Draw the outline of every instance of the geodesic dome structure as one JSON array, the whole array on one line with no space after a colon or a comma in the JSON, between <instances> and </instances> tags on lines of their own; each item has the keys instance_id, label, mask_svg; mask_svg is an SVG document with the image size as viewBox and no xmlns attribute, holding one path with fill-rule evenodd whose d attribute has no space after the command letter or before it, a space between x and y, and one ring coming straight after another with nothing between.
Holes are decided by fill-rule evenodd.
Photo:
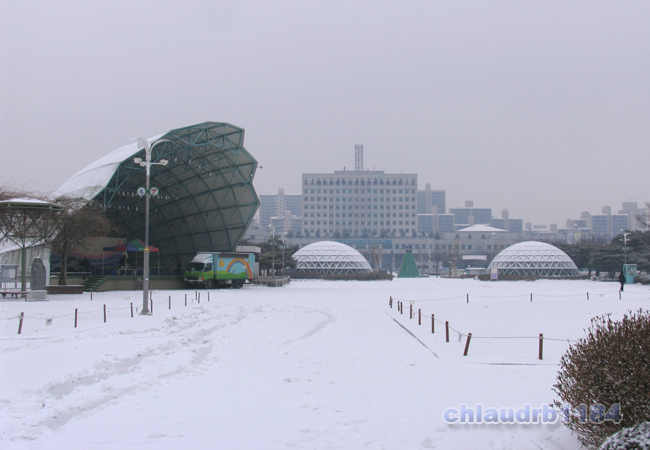
<instances>
[{"instance_id":1,"label":"geodesic dome structure","mask_svg":"<svg viewBox=\"0 0 650 450\"><path fill-rule=\"evenodd\" d=\"M150 235L149 244L158 247L167 266L179 255L186 262L199 251L234 251L251 221L259 205L259 200L252 184L257 162L243 146L244 129L225 123L208 122L173 130L146 140L153 146L151 161L168 160L168 165L154 165L151 169L151 187L157 187L160 193L150 199ZM106 155L74 175L52 194L53 198L62 197L83 198L98 204L123 231L127 238L145 240L145 199L136 194L137 188L145 186L145 169L133 161L137 157L145 159L145 152L135 142Z\"/></svg>"},{"instance_id":2,"label":"geodesic dome structure","mask_svg":"<svg viewBox=\"0 0 650 450\"><path fill-rule=\"evenodd\" d=\"M338 242L330 241L323 241L310 244L297 251L293 256L296 261L296 271L326 274L342 274L371 272L372 268L368 262L358 251L347 245Z\"/></svg>"},{"instance_id":3,"label":"geodesic dome structure","mask_svg":"<svg viewBox=\"0 0 650 450\"><path fill-rule=\"evenodd\" d=\"M578 268L573 261L566 253L554 246L546 243L534 241L527 241L518 243L510 246L499 253L492 261L488 267L488 273L492 268L497 267L499 274L522 275L531 275L545 277L571 277L580 275Z\"/></svg>"}]
</instances>

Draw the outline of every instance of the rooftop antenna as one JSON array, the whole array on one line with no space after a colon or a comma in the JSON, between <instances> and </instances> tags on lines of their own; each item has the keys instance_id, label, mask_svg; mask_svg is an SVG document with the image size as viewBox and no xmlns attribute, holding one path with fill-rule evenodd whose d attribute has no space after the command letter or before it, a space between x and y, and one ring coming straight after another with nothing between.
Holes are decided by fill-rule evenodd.
<instances>
[{"instance_id":1,"label":"rooftop antenna","mask_svg":"<svg viewBox=\"0 0 650 450\"><path fill-rule=\"evenodd\" d=\"M363 144L355 144L355 171L363 171Z\"/></svg>"}]
</instances>

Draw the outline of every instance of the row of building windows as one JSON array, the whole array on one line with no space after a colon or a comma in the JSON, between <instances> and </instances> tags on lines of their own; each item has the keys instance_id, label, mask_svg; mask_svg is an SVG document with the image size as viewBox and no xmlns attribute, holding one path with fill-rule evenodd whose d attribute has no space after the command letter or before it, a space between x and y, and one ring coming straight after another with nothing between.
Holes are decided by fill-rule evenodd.
<instances>
[{"instance_id":1,"label":"row of building windows","mask_svg":"<svg viewBox=\"0 0 650 450\"><path fill-rule=\"evenodd\" d=\"M304 209L350 209L391 209L390 205L388 205L384 208L384 205L374 205L372 208L369 204L367 208L365 205L355 205L351 205L350 204L348 208L347 205L329 205L329 208L328 205L304 205ZM392 209L416 209L414 205L403 205L392 205Z\"/></svg>"},{"instance_id":2,"label":"row of building windows","mask_svg":"<svg viewBox=\"0 0 650 450\"><path fill-rule=\"evenodd\" d=\"M350 194L354 193L357 194L361 193L362 194L366 193L371 194L416 194L416 189L348 189L303 189L304 194L322 194Z\"/></svg>"},{"instance_id":3,"label":"row of building windows","mask_svg":"<svg viewBox=\"0 0 650 450\"><path fill-rule=\"evenodd\" d=\"M416 213L391 213L385 213L387 214L381 213L377 214L377 213L360 213L335 213L337 214L331 213L308 213L303 217L411 217L416 218Z\"/></svg>"},{"instance_id":4,"label":"row of building windows","mask_svg":"<svg viewBox=\"0 0 650 450\"><path fill-rule=\"evenodd\" d=\"M410 246L415 250L433 250L435 247L435 250L453 250L454 245L450 244L436 244L435 246L432 244L428 245L426 244L394 244L393 247L395 249L405 249ZM502 249L506 247L506 245L487 245L487 250L496 250L500 248ZM464 250L472 250L473 248L472 244L464 245L464 244L459 246L459 249Z\"/></svg>"},{"instance_id":5,"label":"row of building windows","mask_svg":"<svg viewBox=\"0 0 650 450\"><path fill-rule=\"evenodd\" d=\"M401 178L397 179L393 178L385 179L370 179L358 178L352 179L328 178L324 179L320 178L310 178L303 178L303 185L356 185L391 185L395 186L400 185L404 185L408 186L411 185L416 186L418 181L414 178Z\"/></svg>"},{"instance_id":6,"label":"row of building windows","mask_svg":"<svg viewBox=\"0 0 650 450\"><path fill-rule=\"evenodd\" d=\"M329 225L378 225L390 225L391 221L345 221L345 220L341 222L337 221L333 221L329 220ZM304 221L304 225L322 225L328 225L328 221L325 220L321 221L317 220L317 221L312 220L310 221ZM392 225L414 225L417 224L413 221L392 221Z\"/></svg>"},{"instance_id":7,"label":"row of building windows","mask_svg":"<svg viewBox=\"0 0 650 450\"><path fill-rule=\"evenodd\" d=\"M380 231L390 233L391 231L394 232L409 234L410 233L415 233L415 229L407 229L409 228L404 229L400 228L399 230L395 229L394 230L386 229ZM308 231L313 234L316 233L327 233L328 231L327 229L313 228L310 229L305 227L305 231ZM334 234L340 230L329 229L329 234ZM352 232L349 229L344 231ZM370 232L370 229L364 231Z\"/></svg>"},{"instance_id":8,"label":"row of building windows","mask_svg":"<svg viewBox=\"0 0 650 450\"><path fill-rule=\"evenodd\" d=\"M388 197L384 198L384 197L378 198L380 197L360 197L346 197L329 197L329 200L329 201L334 202L334 201L338 202L342 201L345 202L346 200L350 202L354 201L357 202L361 201L376 202L390 202L392 198ZM328 197L305 197L304 200L305 202L312 201L321 201L328 202ZM415 197L410 198L408 197L405 198L401 197L393 197L392 200L394 202L402 202L406 201L407 202L411 201L414 202L416 201Z\"/></svg>"}]
</instances>

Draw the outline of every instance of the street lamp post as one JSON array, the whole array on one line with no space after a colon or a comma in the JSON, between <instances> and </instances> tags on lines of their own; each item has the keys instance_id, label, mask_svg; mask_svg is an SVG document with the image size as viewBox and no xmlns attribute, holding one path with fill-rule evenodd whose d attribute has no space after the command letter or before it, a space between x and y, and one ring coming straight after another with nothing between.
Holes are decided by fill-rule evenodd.
<instances>
[{"instance_id":1,"label":"street lamp post","mask_svg":"<svg viewBox=\"0 0 650 450\"><path fill-rule=\"evenodd\" d=\"M272 276L275 277L275 230L277 226L276 224L275 226L269 223L269 228L271 228L272 234L272 267L271 272L272 270Z\"/></svg>"},{"instance_id":2,"label":"street lamp post","mask_svg":"<svg viewBox=\"0 0 650 450\"><path fill-rule=\"evenodd\" d=\"M430 237L431 236L427 235L428 250L427 265L427 269L428 275L431 275L431 246Z\"/></svg>"},{"instance_id":3,"label":"street lamp post","mask_svg":"<svg viewBox=\"0 0 650 450\"><path fill-rule=\"evenodd\" d=\"M155 141L152 146L145 138L137 138L138 147L145 150L145 161L138 157L134 158L134 162L145 168L146 177L144 193L145 199L145 244L143 262L143 305L141 315L150 315L148 296L149 288L149 258L150 254L149 247L149 215L150 193L151 189L150 184L151 165L167 165L168 161L163 159L158 162L151 163L151 152L154 146L162 142L170 142L164 139ZM138 194L142 194L142 189L138 189Z\"/></svg>"},{"instance_id":4,"label":"street lamp post","mask_svg":"<svg viewBox=\"0 0 650 450\"><path fill-rule=\"evenodd\" d=\"M624 264L627 264L627 237L630 233L623 230L621 230L622 234L623 234L624 244Z\"/></svg>"},{"instance_id":5,"label":"street lamp post","mask_svg":"<svg viewBox=\"0 0 650 450\"><path fill-rule=\"evenodd\" d=\"M287 233L285 232L284 232L281 234L282 238L282 276L286 275L285 274L285 238Z\"/></svg>"}]
</instances>

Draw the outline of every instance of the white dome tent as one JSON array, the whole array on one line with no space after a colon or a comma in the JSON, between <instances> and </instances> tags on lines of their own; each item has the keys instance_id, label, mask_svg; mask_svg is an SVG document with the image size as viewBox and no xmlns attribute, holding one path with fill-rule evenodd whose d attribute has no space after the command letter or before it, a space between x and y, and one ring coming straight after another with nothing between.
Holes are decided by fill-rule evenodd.
<instances>
[{"instance_id":1,"label":"white dome tent","mask_svg":"<svg viewBox=\"0 0 650 450\"><path fill-rule=\"evenodd\" d=\"M368 262L358 251L347 245L338 242L330 241L323 241L310 244L297 251L293 256L296 261L296 272L305 272L327 274L346 274L372 272L372 268Z\"/></svg>"},{"instance_id":2,"label":"white dome tent","mask_svg":"<svg viewBox=\"0 0 650 450\"><path fill-rule=\"evenodd\" d=\"M515 244L508 247L499 253L492 261L488 267L488 272L497 267L499 275L523 275L545 277L572 277L579 276L580 272L574 262L566 253L554 246L546 243L534 241L528 241Z\"/></svg>"}]
</instances>

